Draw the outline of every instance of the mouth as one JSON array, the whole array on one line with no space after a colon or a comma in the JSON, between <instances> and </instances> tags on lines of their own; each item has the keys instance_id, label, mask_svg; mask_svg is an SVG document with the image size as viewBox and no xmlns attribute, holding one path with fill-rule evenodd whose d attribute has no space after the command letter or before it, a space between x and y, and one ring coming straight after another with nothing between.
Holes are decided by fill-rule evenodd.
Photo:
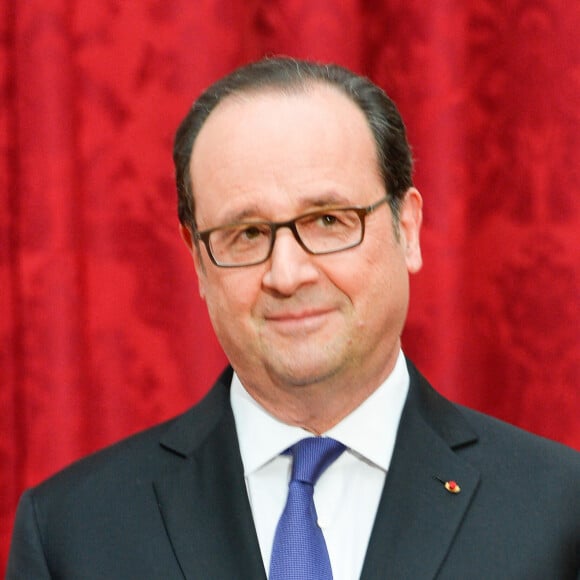
<instances>
[{"instance_id":1,"label":"mouth","mask_svg":"<svg viewBox=\"0 0 580 580\"><path fill-rule=\"evenodd\" d=\"M318 309L314 310L309 310L273 313L265 317L267 324L281 334L301 334L313 332L321 328L327 321L332 311L329 309Z\"/></svg>"}]
</instances>

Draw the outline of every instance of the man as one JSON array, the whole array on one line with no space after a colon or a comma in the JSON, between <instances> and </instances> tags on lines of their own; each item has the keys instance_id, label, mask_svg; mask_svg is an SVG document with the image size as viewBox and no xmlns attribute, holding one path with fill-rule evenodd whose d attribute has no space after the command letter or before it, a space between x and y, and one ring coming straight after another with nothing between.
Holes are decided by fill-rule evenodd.
<instances>
[{"instance_id":1,"label":"man","mask_svg":"<svg viewBox=\"0 0 580 580\"><path fill-rule=\"evenodd\" d=\"M242 579L277 578L396 579L573 579L580 569L580 461L578 453L451 403L436 394L401 351L401 335L409 299L408 274L419 271L422 198L411 182L411 157L403 123L393 103L376 85L341 68L274 58L239 69L204 92L178 129L174 151L182 236L190 250L215 331L231 364L204 400L186 414L82 461L22 496L16 523L7 578L151 578ZM333 447L333 456L317 469L313 500L304 511L317 516L319 527L292 519L289 506L307 485L294 476L302 440ZM305 525L315 539L292 545L293 527ZM309 557L311 542L318 542L316 556Z\"/></svg>"}]
</instances>

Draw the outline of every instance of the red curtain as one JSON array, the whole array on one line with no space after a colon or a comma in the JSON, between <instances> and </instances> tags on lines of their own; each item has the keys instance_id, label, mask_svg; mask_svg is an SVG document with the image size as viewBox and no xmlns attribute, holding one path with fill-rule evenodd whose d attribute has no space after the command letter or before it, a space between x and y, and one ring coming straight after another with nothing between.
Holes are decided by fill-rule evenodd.
<instances>
[{"instance_id":1,"label":"red curtain","mask_svg":"<svg viewBox=\"0 0 580 580\"><path fill-rule=\"evenodd\" d=\"M25 486L33 485L78 457L187 408L204 393L224 363L198 294L192 264L178 237L171 157L172 134L199 90L240 64L273 52L338 62L369 76L389 91L405 117L416 160L416 182L425 199L424 270L412 280L412 305L404 341L406 351L444 395L580 449L579 354L580 191L580 4L566 0L449 0L438 2L409 0L0 0L2 105L0 109L0 567L4 563L16 500Z\"/></svg>"}]
</instances>

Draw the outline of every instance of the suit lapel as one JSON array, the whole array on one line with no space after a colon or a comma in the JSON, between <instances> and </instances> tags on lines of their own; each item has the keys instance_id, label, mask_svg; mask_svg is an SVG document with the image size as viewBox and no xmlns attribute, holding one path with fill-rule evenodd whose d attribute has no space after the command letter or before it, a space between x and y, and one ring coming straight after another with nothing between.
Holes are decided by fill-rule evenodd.
<instances>
[{"instance_id":1,"label":"suit lapel","mask_svg":"<svg viewBox=\"0 0 580 580\"><path fill-rule=\"evenodd\" d=\"M429 579L435 577L451 545L465 513L468 509L479 481L479 473L455 453L454 448L475 443L476 437L455 407L434 392L410 363L411 387L401 420L394 453L378 510L366 557L361 580L392 578L403 579ZM444 481L455 480L461 488L460 493L451 493L445 489Z\"/></svg>"},{"instance_id":2,"label":"suit lapel","mask_svg":"<svg viewBox=\"0 0 580 580\"><path fill-rule=\"evenodd\" d=\"M153 485L166 529L185 578L266 578L246 490L233 416L229 403L230 374L223 376L204 401L183 417L164 438L162 444L170 451L183 457L177 469L159 478Z\"/></svg>"},{"instance_id":3,"label":"suit lapel","mask_svg":"<svg viewBox=\"0 0 580 580\"><path fill-rule=\"evenodd\" d=\"M478 472L455 453L456 448L475 443L477 438L454 406L435 393L410 363L411 387L401 420L394 453L379 506L360 580L435 578L476 490L479 480ZM233 416L229 402L230 372L224 374L205 399L177 422L163 439L162 446L180 458L178 466L154 481L155 492L166 529L185 578L219 578L266 579L247 495ZM461 486L461 493L453 494L446 490L443 481L454 480Z\"/></svg>"}]
</instances>

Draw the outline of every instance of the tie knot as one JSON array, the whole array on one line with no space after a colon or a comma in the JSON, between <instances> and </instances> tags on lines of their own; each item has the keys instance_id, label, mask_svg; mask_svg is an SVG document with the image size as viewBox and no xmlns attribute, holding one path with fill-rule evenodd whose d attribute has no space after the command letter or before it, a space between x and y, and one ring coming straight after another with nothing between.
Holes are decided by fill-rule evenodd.
<instances>
[{"instance_id":1,"label":"tie knot","mask_svg":"<svg viewBox=\"0 0 580 580\"><path fill-rule=\"evenodd\" d=\"M345 449L344 445L334 439L325 437L310 437L301 440L290 448L289 452L293 456L292 475L291 480L304 482L314 485L318 479L328 466L338 458Z\"/></svg>"}]
</instances>

